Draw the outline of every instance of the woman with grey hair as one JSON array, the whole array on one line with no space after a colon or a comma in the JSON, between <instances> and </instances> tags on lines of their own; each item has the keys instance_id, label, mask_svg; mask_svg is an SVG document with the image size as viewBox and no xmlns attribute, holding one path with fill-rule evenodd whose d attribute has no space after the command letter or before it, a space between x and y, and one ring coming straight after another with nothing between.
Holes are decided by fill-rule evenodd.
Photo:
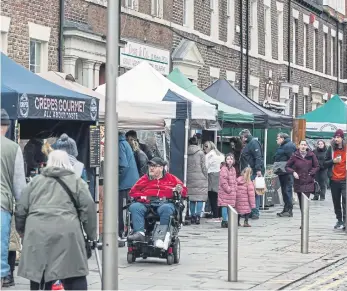
<instances>
[{"instance_id":1,"label":"woman with grey hair","mask_svg":"<svg viewBox=\"0 0 347 291\"><path fill-rule=\"evenodd\" d=\"M65 290L87 290L88 263L83 229L88 239L94 241L96 237L96 215L95 206L89 192L87 184L78 176L74 172L66 151L55 150L49 154L46 168L27 185L16 207L15 217L16 221L16 228L19 234L23 239L23 246L21 258L18 270L18 275L29 280L31 291L40 289L51 290L53 285L57 280L61 280Z\"/></svg>"}]
</instances>

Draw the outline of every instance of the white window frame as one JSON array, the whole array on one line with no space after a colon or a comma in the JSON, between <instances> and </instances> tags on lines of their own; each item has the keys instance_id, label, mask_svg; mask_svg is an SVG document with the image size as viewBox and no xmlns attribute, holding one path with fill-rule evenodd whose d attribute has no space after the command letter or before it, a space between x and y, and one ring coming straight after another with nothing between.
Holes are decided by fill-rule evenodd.
<instances>
[{"instance_id":1,"label":"white window frame","mask_svg":"<svg viewBox=\"0 0 347 291\"><path fill-rule=\"evenodd\" d=\"M183 26L192 28L193 30L194 28L194 0L183 0Z\"/></svg>"},{"instance_id":2,"label":"white window frame","mask_svg":"<svg viewBox=\"0 0 347 291\"><path fill-rule=\"evenodd\" d=\"M257 13L258 13L257 8L258 5L257 0L251 0L250 19L251 40L250 43L250 50L253 54L257 55L258 53L258 42L259 44L258 37L258 28L257 24L258 20Z\"/></svg>"},{"instance_id":3,"label":"white window frame","mask_svg":"<svg viewBox=\"0 0 347 291\"><path fill-rule=\"evenodd\" d=\"M210 34L213 39L219 40L219 12L218 1L214 0L210 0L211 22L210 20Z\"/></svg>"},{"instance_id":4,"label":"white window frame","mask_svg":"<svg viewBox=\"0 0 347 291\"><path fill-rule=\"evenodd\" d=\"M303 28L303 35L304 39L303 50L303 65L304 67L308 67L308 63L307 48L308 47L307 38L309 30L308 24L304 23Z\"/></svg>"},{"instance_id":5,"label":"white window frame","mask_svg":"<svg viewBox=\"0 0 347 291\"><path fill-rule=\"evenodd\" d=\"M233 44L235 36L235 16L234 18L235 10L235 0L227 0L228 6L227 10L228 15L227 24L227 40L229 44Z\"/></svg>"},{"instance_id":6,"label":"white window frame","mask_svg":"<svg viewBox=\"0 0 347 291\"><path fill-rule=\"evenodd\" d=\"M212 12L215 8L215 0L210 0L210 9Z\"/></svg>"},{"instance_id":7,"label":"white window frame","mask_svg":"<svg viewBox=\"0 0 347 291\"><path fill-rule=\"evenodd\" d=\"M264 24L265 42L265 56L272 57L272 48L271 29L271 5L269 2L269 6L265 5L264 6Z\"/></svg>"},{"instance_id":8,"label":"white window frame","mask_svg":"<svg viewBox=\"0 0 347 291\"><path fill-rule=\"evenodd\" d=\"M317 70L316 63L316 59L317 49L318 49L316 45L316 32L318 32L318 29L314 28L313 35L313 70Z\"/></svg>"},{"instance_id":9,"label":"white window frame","mask_svg":"<svg viewBox=\"0 0 347 291\"><path fill-rule=\"evenodd\" d=\"M281 2L276 2L277 8L277 20L278 38L278 60L282 61L283 59L283 3Z\"/></svg>"},{"instance_id":10,"label":"white window frame","mask_svg":"<svg viewBox=\"0 0 347 291\"><path fill-rule=\"evenodd\" d=\"M0 28L1 36L0 42L1 41L0 45L1 51L2 52L6 55L7 55L8 43L8 34L10 26L11 18L4 16L0 16L1 18L1 24Z\"/></svg>"},{"instance_id":11,"label":"white window frame","mask_svg":"<svg viewBox=\"0 0 347 291\"><path fill-rule=\"evenodd\" d=\"M336 64L335 63L335 58L334 60L335 53L334 49L336 38L337 37L331 36L331 48L330 53L331 69L331 76L334 76L334 68Z\"/></svg>"},{"instance_id":12,"label":"white window frame","mask_svg":"<svg viewBox=\"0 0 347 291\"><path fill-rule=\"evenodd\" d=\"M135 0L125 0L125 7L130 9L134 9L135 5Z\"/></svg>"},{"instance_id":13,"label":"white window frame","mask_svg":"<svg viewBox=\"0 0 347 291\"><path fill-rule=\"evenodd\" d=\"M298 35L296 35L297 26L298 24L298 20L297 18L293 18L293 58L292 62L295 64L298 64L298 56L296 48L297 46L297 40Z\"/></svg>"},{"instance_id":14,"label":"white window frame","mask_svg":"<svg viewBox=\"0 0 347 291\"><path fill-rule=\"evenodd\" d=\"M183 14L183 26L188 26L188 3L186 3L190 0L183 0L183 10L182 8L183 12L182 10Z\"/></svg>"},{"instance_id":15,"label":"white window frame","mask_svg":"<svg viewBox=\"0 0 347 291\"><path fill-rule=\"evenodd\" d=\"M43 73L48 71L48 45L50 38L50 36L51 28L33 23L32 22L28 22L29 32L29 65L30 63L30 40L35 40L41 43L41 48L40 73Z\"/></svg>"},{"instance_id":16,"label":"white window frame","mask_svg":"<svg viewBox=\"0 0 347 291\"><path fill-rule=\"evenodd\" d=\"M163 0L151 0L151 15L155 17L162 18L163 18L163 4L164 4Z\"/></svg>"},{"instance_id":17,"label":"white window frame","mask_svg":"<svg viewBox=\"0 0 347 291\"><path fill-rule=\"evenodd\" d=\"M258 77L250 76L249 83L250 83L249 90L249 98L253 100L254 102L259 103L259 79Z\"/></svg>"},{"instance_id":18,"label":"white window frame","mask_svg":"<svg viewBox=\"0 0 347 291\"><path fill-rule=\"evenodd\" d=\"M226 78L229 83L234 86L235 86L236 80L236 73L233 71L226 71Z\"/></svg>"},{"instance_id":19,"label":"white window frame","mask_svg":"<svg viewBox=\"0 0 347 291\"><path fill-rule=\"evenodd\" d=\"M338 40L338 57L339 61L337 65L337 68L338 72L337 73L339 79L341 76L342 67L343 61L343 56L342 49L343 45L342 40Z\"/></svg>"},{"instance_id":20,"label":"white window frame","mask_svg":"<svg viewBox=\"0 0 347 291\"><path fill-rule=\"evenodd\" d=\"M323 48L322 52L323 64L323 73L326 74L327 72L326 64L327 66L326 59L327 53L326 49L327 33L324 33L323 36Z\"/></svg>"},{"instance_id":21,"label":"white window frame","mask_svg":"<svg viewBox=\"0 0 347 291\"><path fill-rule=\"evenodd\" d=\"M29 70L33 72L34 73L40 73L42 72L41 68L42 64L42 54L43 52L42 47L43 45L41 41L34 39L30 39L29 48ZM33 63L31 61L31 44L34 43L35 51L35 55L34 57L35 59ZM37 56L37 52L39 52L39 55L37 59ZM32 65L34 68L34 70L31 69Z\"/></svg>"},{"instance_id":22,"label":"white window frame","mask_svg":"<svg viewBox=\"0 0 347 291\"><path fill-rule=\"evenodd\" d=\"M296 105L298 101L298 93L294 93L293 96L293 115L292 113L293 118L296 118L297 114L296 109Z\"/></svg>"}]
</instances>

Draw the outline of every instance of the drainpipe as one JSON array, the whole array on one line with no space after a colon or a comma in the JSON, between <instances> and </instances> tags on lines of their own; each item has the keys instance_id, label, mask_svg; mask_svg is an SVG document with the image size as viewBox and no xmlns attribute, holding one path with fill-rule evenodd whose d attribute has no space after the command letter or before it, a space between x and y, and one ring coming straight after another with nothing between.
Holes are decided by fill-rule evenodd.
<instances>
[{"instance_id":1,"label":"drainpipe","mask_svg":"<svg viewBox=\"0 0 347 291\"><path fill-rule=\"evenodd\" d=\"M339 22L340 21L336 20L337 31L336 40L335 38L336 44L336 56L337 54L336 61L336 65L337 81L337 85L336 94L339 94L339 86L340 80L339 82L340 77L340 73L341 73L339 69L340 68L339 61L340 63L339 48ZM342 45L341 48L342 50Z\"/></svg>"},{"instance_id":2,"label":"drainpipe","mask_svg":"<svg viewBox=\"0 0 347 291\"><path fill-rule=\"evenodd\" d=\"M243 94L243 0L240 0L240 53L241 55L240 60L241 63L240 68L240 90Z\"/></svg>"},{"instance_id":3,"label":"drainpipe","mask_svg":"<svg viewBox=\"0 0 347 291\"><path fill-rule=\"evenodd\" d=\"M246 0L246 39L246 66L245 85L245 94L248 98L249 85L248 87L249 79L249 20L250 22L249 15L249 10L250 8L249 3L250 5L249 0Z\"/></svg>"},{"instance_id":4,"label":"drainpipe","mask_svg":"<svg viewBox=\"0 0 347 291\"><path fill-rule=\"evenodd\" d=\"M63 34L64 20L65 4L65 0L61 0L59 1L60 9L59 13L60 18L59 37L58 59L58 68L60 72L63 72L63 55L64 39Z\"/></svg>"},{"instance_id":5,"label":"drainpipe","mask_svg":"<svg viewBox=\"0 0 347 291\"><path fill-rule=\"evenodd\" d=\"M287 49L288 51L288 83L290 83L291 77L291 64L290 66L291 60L291 53L290 55L291 49L291 29L292 25L291 12L292 8L291 7L291 0L289 0L288 5L289 5L288 12L288 37L287 35L288 41Z\"/></svg>"}]
</instances>

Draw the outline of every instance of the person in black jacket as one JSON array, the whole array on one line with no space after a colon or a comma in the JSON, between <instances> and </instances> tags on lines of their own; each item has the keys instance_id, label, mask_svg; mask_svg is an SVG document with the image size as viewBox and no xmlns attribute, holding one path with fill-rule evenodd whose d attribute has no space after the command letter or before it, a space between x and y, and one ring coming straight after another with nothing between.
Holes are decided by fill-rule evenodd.
<instances>
[{"instance_id":1,"label":"person in black jacket","mask_svg":"<svg viewBox=\"0 0 347 291\"><path fill-rule=\"evenodd\" d=\"M261 177L264 171L264 163L262 149L260 143L257 139L253 137L248 129L244 129L239 134L242 141L245 145L241 152L240 159L240 173L249 166L253 170L252 180L254 180L256 176ZM260 196L256 194L256 208L252 210L251 219L258 219L259 217L260 200Z\"/></svg>"},{"instance_id":2,"label":"person in black jacket","mask_svg":"<svg viewBox=\"0 0 347 291\"><path fill-rule=\"evenodd\" d=\"M320 169L318 173L316 175L316 179L319 185L321 190L319 194L315 194L314 198L311 200L319 200L324 201L325 199L326 190L327 182L327 170L324 166L325 157L326 157L327 148L325 143L322 139L317 142L317 148L313 151L316 156L319 162Z\"/></svg>"},{"instance_id":3,"label":"person in black jacket","mask_svg":"<svg viewBox=\"0 0 347 291\"><path fill-rule=\"evenodd\" d=\"M129 130L125 135L128 142L131 142L131 140L136 140L139 144L141 151L143 151L147 156L148 160L152 160L154 158L154 154L153 153L147 145L139 142L136 131L132 130Z\"/></svg>"},{"instance_id":4,"label":"person in black jacket","mask_svg":"<svg viewBox=\"0 0 347 291\"><path fill-rule=\"evenodd\" d=\"M278 175L281 187L281 189L284 205L283 211L281 213L277 213L277 216L282 217L293 217L292 209L293 211L293 202L292 204L293 196L293 175L289 173L283 173ZM296 147L294 143L290 139L288 134L284 133L279 133L277 136L277 143L279 146L276 151L274 159L275 162L287 162L295 151L296 151Z\"/></svg>"}]
</instances>

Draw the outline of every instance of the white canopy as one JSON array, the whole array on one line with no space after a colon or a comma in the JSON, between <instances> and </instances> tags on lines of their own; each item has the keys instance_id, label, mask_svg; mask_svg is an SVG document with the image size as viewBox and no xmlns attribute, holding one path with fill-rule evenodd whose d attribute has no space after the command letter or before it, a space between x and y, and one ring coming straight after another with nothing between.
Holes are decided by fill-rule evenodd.
<instances>
[{"instance_id":1,"label":"white canopy","mask_svg":"<svg viewBox=\"0 0 347 291\"><path fill-rule=\"evenodd\" d=\"M124 74L118 78L118 101L124 101L122 100L141 102L157 102L161 103L169 90L179 95L184 99L191 103L191 114L193 119L216 120L216 110L215 106L208 103L195 96L189 92L175 84L155 70L148 62L144 61L137 66ZM105 96L106 84L99 86L95 91ZM146 114L142 116L146 119Z\"/></svg>"},{"instance_id":2,"label":"white canopy","mask_svg":"<svg viewBox=\"0 0 347 291\"><path fill-rule=\"evenodd\" d=\"M119 128L124 129L160 130L164 129L165 125L164 119L176 118L176 107L175 103L166 101L167 102L133 102L128 100L118 101L119 110L118 108ZM68 75L64 73L49 71L49 72L37 74L41 77L51 82L66 88L86 95L95 97L99 99L99 118L102 122L105 117L105 96L76 82L72 75Z\"/></svg>"}]
</instances>

